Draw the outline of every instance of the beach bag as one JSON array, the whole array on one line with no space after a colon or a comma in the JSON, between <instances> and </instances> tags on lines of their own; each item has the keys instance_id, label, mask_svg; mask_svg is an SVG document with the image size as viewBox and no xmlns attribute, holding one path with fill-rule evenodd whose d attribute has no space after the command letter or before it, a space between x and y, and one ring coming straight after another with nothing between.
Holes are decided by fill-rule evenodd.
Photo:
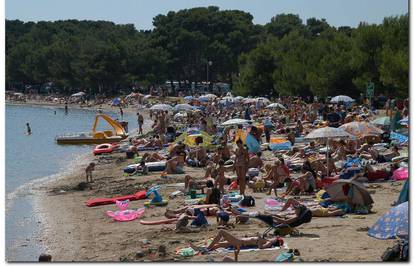
<instances>
[{"instance_id":1,"label":"beach bag","mask_svg":"<svg viewBox=\"0 0 414 267\"><path fill-rule=\"evenodd\" d=\"M255 199L251 196L246 196L242 199L244 200L241 200L240 205L243 206L247 207L251 207L255 206Z\"/></svg>"},{"instance_id":2,"label":"beach bag","mask_svg":"<svg viewBox=\"0 0 414 267\"><path fill-rule=\"evenodd\" d=\"M385 251L381 257L382 261L386 262L390 262L395 261L399 258L400 250L400 246L401 245L397 244L392 247L388 247Z\"/></svg>"}]
</instances>

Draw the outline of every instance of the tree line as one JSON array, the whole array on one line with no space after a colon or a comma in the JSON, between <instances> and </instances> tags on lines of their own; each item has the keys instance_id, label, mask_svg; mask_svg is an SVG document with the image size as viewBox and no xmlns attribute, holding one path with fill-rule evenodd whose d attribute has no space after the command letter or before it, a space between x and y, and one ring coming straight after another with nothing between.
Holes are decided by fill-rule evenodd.
<instances>
[{"instance_id":1,"label":"tree line","mask_svg":"<svg viewBox=\"0 0 414 267\"><path fill-rule=\"evenodd\" d=\"M6 88L23 91L27 84L40 87L50 83L53 90L61 94L69 94L81 90L94 94L116 95L126 89L162 85L167 81L179 81L180 86L206 81L231 83L234 93L242 95L266 95L271 96L286 95L321 96L345 94L355 97L364 94L368 82L375 83L375 94L408 97L409 35L409 23L408 14L385 18L381 24L360 23L357 28L332 26L324 19L311 18L303 22L297 14L277 14L265 25L254 24L252 14L238 10L221 10L217 7L186 9L153 17L154 30L148 31L139 31L131 24L121 25L106 21L88 21L70 20L50 22L24 22L17 20L6 20Z\"/></svg>"}]
</instances>

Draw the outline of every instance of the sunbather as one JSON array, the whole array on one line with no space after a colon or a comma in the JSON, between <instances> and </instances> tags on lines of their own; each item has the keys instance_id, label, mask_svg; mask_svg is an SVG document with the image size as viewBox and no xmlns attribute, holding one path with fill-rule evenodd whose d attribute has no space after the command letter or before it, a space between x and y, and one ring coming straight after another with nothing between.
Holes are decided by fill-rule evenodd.
<instances>
[{"instance_id":1,"label":"sunbather","mask_svg":"<svg viewBox=\"0 0 414 267\"><path fill-rule=\"evenodd\" d=\"M205 252L211 251L220 248L225 248L234 247L235 261L237 261L240 250L244 247L254 247L262 249L270 248L279 242L279 237L269 238L264 238L259 236L251 237L238 238L234 236L228 232L224 230L219 230L216 236L210 244L209 246L205 247L197 247L190 243L190 246L195 250Z\"/></svg>"}]
</instances>

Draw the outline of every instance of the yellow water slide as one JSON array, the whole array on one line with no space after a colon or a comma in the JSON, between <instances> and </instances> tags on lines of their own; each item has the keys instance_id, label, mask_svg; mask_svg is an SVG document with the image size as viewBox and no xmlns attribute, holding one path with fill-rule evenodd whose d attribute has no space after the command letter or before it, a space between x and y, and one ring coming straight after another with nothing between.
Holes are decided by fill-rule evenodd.
<instances>
[{"instance_id":1,"label":"yellow water slide","mask_svg":"<svg viewBox=\"0 0 414 267\"><path fill-rule=\"evenodd\" d=\"M104 114L100 114L96 116L92 131L93 136L96 137L104 135L105 137L118 136L126 137L128 135L127 134L121 124L108 116ZM107 130L107 131L102 132L96 131L97 126L99 121L99 117L105 120L110 125L113 127L114 131Z\"/></svg>"}]
</instances>

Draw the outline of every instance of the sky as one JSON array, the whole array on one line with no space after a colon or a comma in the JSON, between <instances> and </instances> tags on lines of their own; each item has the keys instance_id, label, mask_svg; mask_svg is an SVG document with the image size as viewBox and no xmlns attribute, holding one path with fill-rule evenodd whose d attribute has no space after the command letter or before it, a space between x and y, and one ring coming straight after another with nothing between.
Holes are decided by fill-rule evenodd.
<instances>
[{"instance_id":1,"label":"sky","mask_svg":"<svg viewBox=\"0 0 414 267\"><path fill-rule=\"evenodd\" d=\"M177 11L181 9L196 7L218 6L221 10L226 9L236 9L246 11L253 15L255 24L266 24L274 15L282 13L289 13L298 14L305 23L309 17L325 18L329 24L337 27L342 26L356 27L360 22L381 23L384 17L404 14L408 12L408 0L254 0L155 0L6 0L5 19L18 19L24 21L50 21L71 19L86 20L103 20L112 21L118 24L134 24L138 30L153 29L152 18L159 14L166 14L170 11Z\"/></svg>"}]
</instances>

